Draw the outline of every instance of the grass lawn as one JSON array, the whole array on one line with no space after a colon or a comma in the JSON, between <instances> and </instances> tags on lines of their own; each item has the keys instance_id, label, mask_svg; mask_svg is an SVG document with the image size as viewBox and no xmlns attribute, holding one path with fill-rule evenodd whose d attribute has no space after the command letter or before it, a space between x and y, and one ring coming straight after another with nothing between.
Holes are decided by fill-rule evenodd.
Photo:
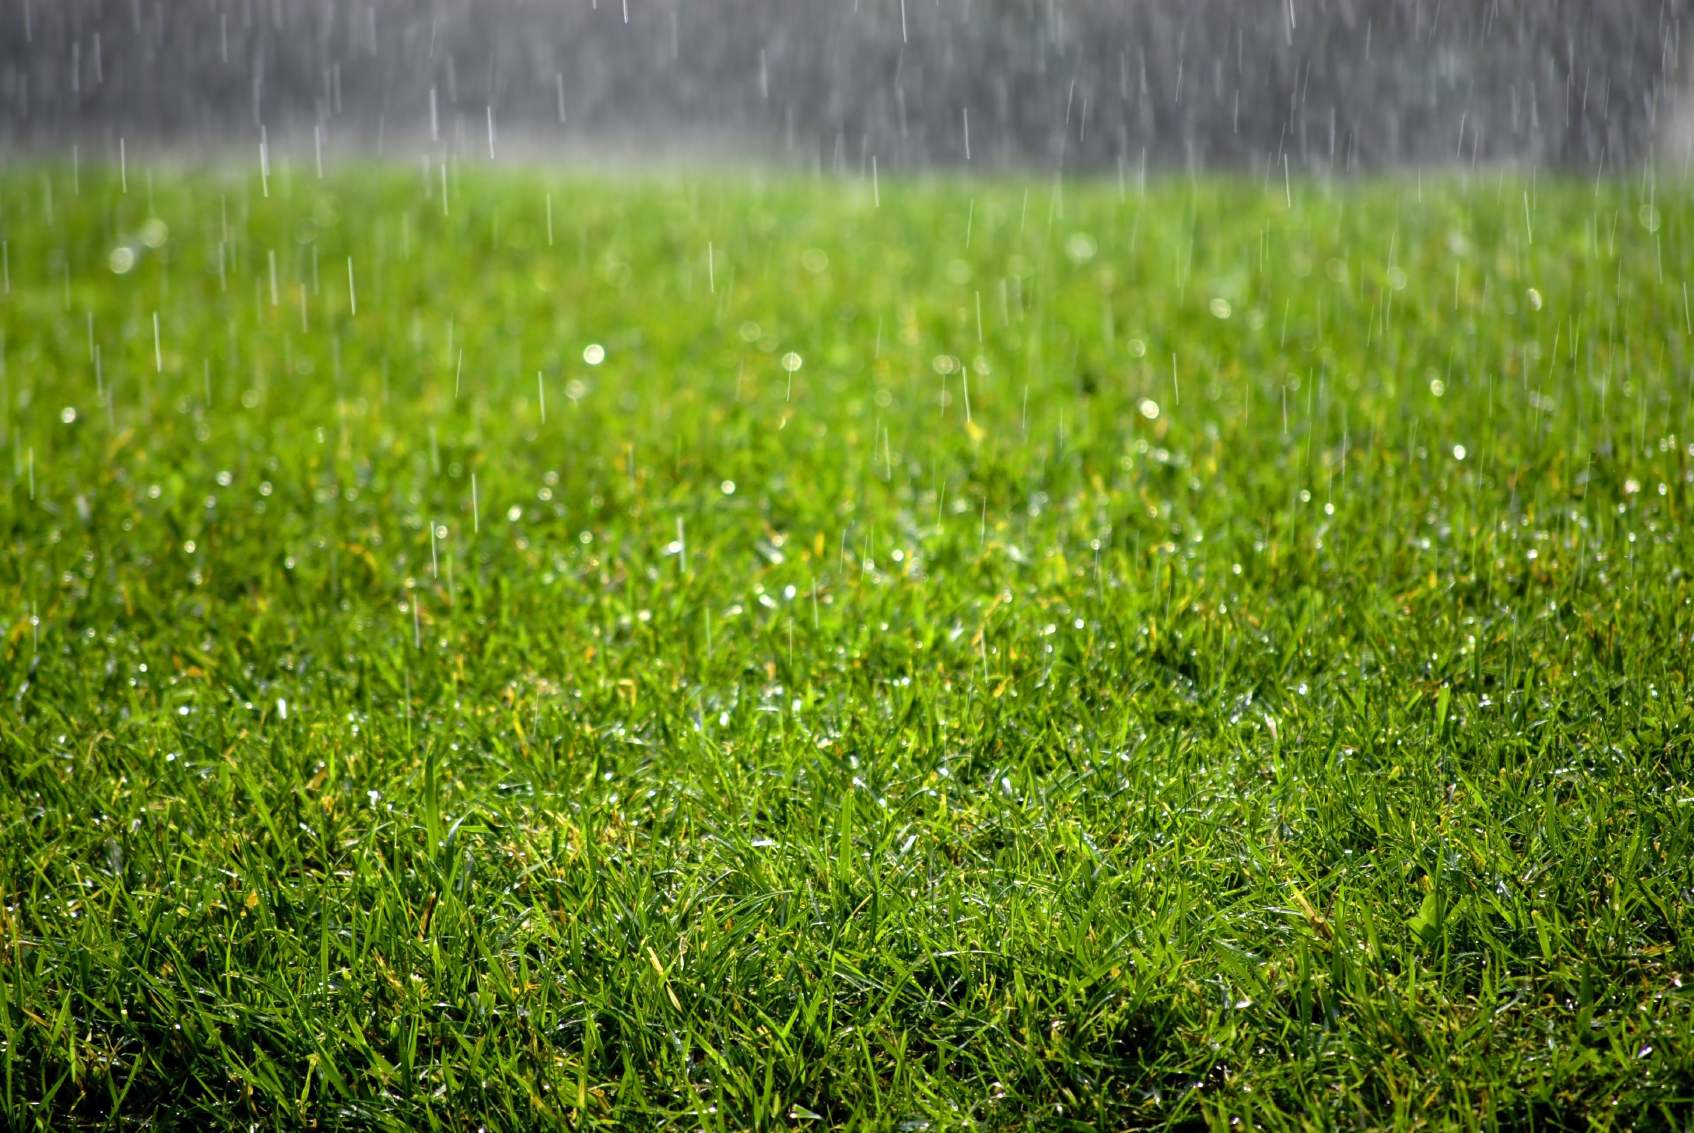
<instances>
[{"instance_id":1,"label":"grass lawn","mask_svg":"<svg viewBox=\"0 0 1694 1133\"><path fill-rule=\"evenodd\" d=\"M947 181L599 177L418 165L332 172L274 161L268 173L12 165L1 179L0 412L0 1115L14 1129L1018 1129L1678 1126L1694 1098L1694 717L1690 708L1694 208L1681 187L1480 175L1348 183Z\"/></svg>"}]
</instances>

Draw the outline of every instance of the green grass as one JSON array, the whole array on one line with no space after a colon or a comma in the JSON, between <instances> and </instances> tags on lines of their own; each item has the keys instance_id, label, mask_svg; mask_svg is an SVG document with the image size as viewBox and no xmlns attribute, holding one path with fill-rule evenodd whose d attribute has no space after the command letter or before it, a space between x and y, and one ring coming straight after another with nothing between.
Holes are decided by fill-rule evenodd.
<instances>
[{"instance_id":1,"label":"green grass","mask_svg":"<svg viewBox=\"0 0 1694 1133\"><path fill-rule=\"evenodd\" d=\"M605 178L450 170L372 169L316 177L276 168L179 173L16 166L0 180L6 259L0 581L0 1110L8 1127L523 1129L1607 1128L1686 1124L1694 1091L1694 720L1689 703L1692 203L1681 187L1483 177L1334 185L1017 183Z\"/></svg>"}]
</instances>

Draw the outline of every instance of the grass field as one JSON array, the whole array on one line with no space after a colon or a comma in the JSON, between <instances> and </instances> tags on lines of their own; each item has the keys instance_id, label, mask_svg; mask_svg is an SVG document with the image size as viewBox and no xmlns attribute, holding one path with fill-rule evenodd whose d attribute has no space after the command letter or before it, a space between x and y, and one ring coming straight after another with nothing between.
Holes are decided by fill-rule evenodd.
<instances>
[{"instance_id":1,"label":"grass field","mask_svg":"<svg viewBox=\"0 0 1694 1133\"><path fill-rule=\"evenodd\" d=\"M881 1129L1686 1127L1694 1097L1694 746L1689 703L1693 208L1682 188L1489 174L1352 183L816 181L425 169L156 171L16 165L0 179L5 265L0 522L0 1095L9 1128Z\"/></svg>"}]
</instances>

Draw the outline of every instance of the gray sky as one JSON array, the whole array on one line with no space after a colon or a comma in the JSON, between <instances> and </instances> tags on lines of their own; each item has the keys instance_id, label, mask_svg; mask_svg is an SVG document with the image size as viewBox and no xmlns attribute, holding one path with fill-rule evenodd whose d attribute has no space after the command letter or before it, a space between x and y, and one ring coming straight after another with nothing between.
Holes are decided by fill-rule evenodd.
<instances>
[{"instance_id":1,"label":"gray sky","mask_svg":"<svg viewBox=\"0 0 1694 1133\"><path fill-rule=\"evenodd\" d=\"M78 147L94 161L118 143L217 147L255 142L262 126L275 147L409 158L421 151L487 158L491 123L497 157L749 153L845 176L873 157L889 172L940 167L1122 170L1132 177L1148 166L1319 174L1393 165L1518 161L1617 172L1650 157L1685 162L1682 24L1694 0L1592 0L743 0L0 0L0 145L11 150Z\"/></svg>"}]
</instances>

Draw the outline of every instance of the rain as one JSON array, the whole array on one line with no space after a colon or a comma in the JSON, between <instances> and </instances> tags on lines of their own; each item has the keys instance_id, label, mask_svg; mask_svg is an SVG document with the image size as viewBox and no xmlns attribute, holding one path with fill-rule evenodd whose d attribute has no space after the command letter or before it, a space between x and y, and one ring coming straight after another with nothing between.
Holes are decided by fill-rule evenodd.
<instances>
[{"instance_id":1,"label":"rain","mask_svg":"<svg viewBox=\"0 0 1694 1133\"><path fill-rule=\"evenodd\" d=\"M0 1126L26 1128L872 1129L1658 1127L1693 1092L1694 628L1694 79L1679 37L1694 0L710 0L0 0Z\"/></svg>"}]
</instances>

